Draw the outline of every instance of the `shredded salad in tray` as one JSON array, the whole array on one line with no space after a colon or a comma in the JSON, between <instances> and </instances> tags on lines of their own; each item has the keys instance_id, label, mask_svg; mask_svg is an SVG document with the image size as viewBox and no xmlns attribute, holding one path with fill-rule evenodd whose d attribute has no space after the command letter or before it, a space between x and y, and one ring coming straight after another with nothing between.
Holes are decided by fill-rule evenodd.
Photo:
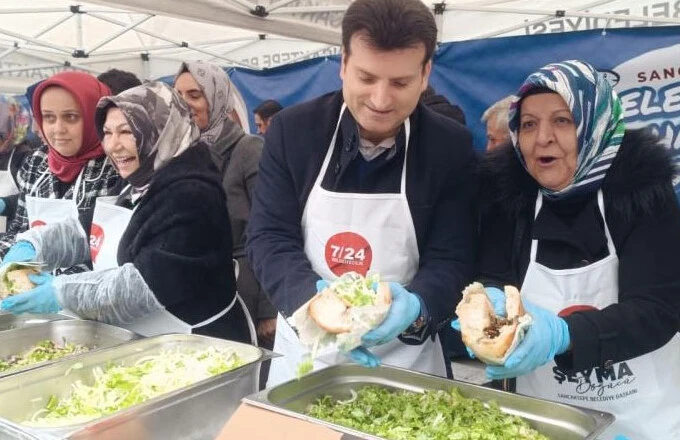
<instances>
[{"instance_id":1,"label":"shredded salad in tray","mask_svg":"<svg viewBox=\"0 0 680 440\"><path fill-rule=\"evenodd\" d=\"M539 440L549 439L535 430L521 417L502 412L498 404L494 402L485 403L477 399L464 397L455 387L449 391L439 390L427 390L422 393L407 391L394 391L378 386L367 386L351 391L352 398L340 402L328 395L320 398L307 409L307 414L326 421L391 440L515 440L520 439Z\"/></svg>"},{"instance_id":2,"label":"shredded salad in tray","mask_svg":"<svg viewBox=\"0 0 680 440\"><path fill-rule=\"evenodd\" d=\"M0 373L49 361L58 359L67 356L87 352L89 349L83 345L70 343L64 341L62 345L50 340L45 340L36 344L24 353L14 355L4 359L0 359Z\"/></svg>"},{"instance_id":3,"label":"shredded salad in tray","mask_svg":"<svg viewBox=\"0 0 680 440\"><path fill-rule=\"evenodd\" d=\"M176 349L162 351L158 354L143 357L130 365L111 365L105 368L95 367L93 371L93 379L88 385L79 379L73 383L69 394L60 398L51 395L46 406L37 412L24 424L36 427L51 427L78 424L104 416L211 377L240 367L245 363L233 349L219 349L212 347L207 349L191 351ZM76 363L71 369L82 369L82 364Z\"/></svg>"}]
</instances>

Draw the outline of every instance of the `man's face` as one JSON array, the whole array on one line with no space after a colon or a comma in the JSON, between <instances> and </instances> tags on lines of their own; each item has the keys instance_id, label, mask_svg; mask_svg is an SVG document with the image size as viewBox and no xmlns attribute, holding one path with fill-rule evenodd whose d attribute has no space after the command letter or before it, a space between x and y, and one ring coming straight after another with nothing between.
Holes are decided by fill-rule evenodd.
<instances>
[{"instance_id":1,"label":"man's face","mask_svg":"<svg viewBox=\"0 0 680 440\"><path fill-rule=\"evenodd\" d=\"M263 135L265 134L269 125L269 119L265 119L261 118L259 114L255 113L254 118L258 134Z\"/></svg>"},{"instance_id":2,"label":"man's face","mask_svg":"<svg viewBox=\"0 0 680 440\"><path fill-rule=\"evenodd\" d=\"M510 135L509 130L507 126L500 126L500 125L495 117L493 117L488 120L486 125L487 137L487 141L486 150L490 151L502 145L510 140Z\"/></svg>"},{"instance_id":3,"label":"man's face","mask_svg":"<svg viewBox=\"0 0 680 440\"><path fill-rule=\"evenodd\" d=\"M350 38L350 56L343 50L340 76L343 81L343 96L350 112L358 123L361 137L376 143L395 135L404 121L414 110L422 92L427 86L431 65L430 60L424 67L425 46L421 43L412 48L383 51L374 48L368 44L363 33L357 33Z\"/></svg>"}]
</instances>

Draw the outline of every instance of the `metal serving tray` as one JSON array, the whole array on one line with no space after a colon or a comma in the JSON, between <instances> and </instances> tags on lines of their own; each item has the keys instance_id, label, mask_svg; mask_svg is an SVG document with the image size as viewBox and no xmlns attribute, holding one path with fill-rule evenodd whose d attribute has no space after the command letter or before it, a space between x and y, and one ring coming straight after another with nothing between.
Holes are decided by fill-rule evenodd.
<instances>
[{"instance_id":1,"label":"metal serving tray","mask_svg":"<svg viewBox=\"0 0 680 440\"><path fill-rule=\"evenodd\" d=\"M542 400L496 390L472 384L447 379L393 367L383 366L372 369L365 368L355 364L342 364L319 370L303 377L299 380L293 380L250 396L243 400L247 403L273 411L325 426L361 439L382 440L382 438L330 423L305 415L306 408L318 398L328 394L339 400L345 400L351 397L349 390L369 385L376 385L398 390L421 392L427 389L445 389L458 388L463 396L476 398L482 401L496 401L504 412L520 416L529 422L532 427L552 439L561 440L594 439L613 422L615 418L611 414Z\"/></svg>"},{"instance_id":2,"label":"metal serving tray","mask_svg":"<svg viewBox=\"0 0 680 440\"><path fill-rule=\"evenodd\" d=\"M28 314L16 315L5 312L0 312L0 332L48 322L53 321L74 319L68 316L59 314Z\"/></svg>"},{"instance_id":3,"label":"metal serving tray","mask_svg":"<svg viewBox=\"0 0 680 440\"><path fill-rule=\"evenodd\" d=\"M0 335L0 359L5 359L13 355L20 354L30 349L38 343L45 340L51 340L60 345L65 342L83 345L91 350L115 346L140 337L138 335L128 330L97 322L81 320L66 320L52 321L6 331ZM56 362L69 358L67 357L31 365L25 367L12 369L0 373L0 378L47 365Z\"/></svg>"},{"instance_id":4,"label":"metal serving tray","mask_svg":"<svg viewBox=\"0 0 680 440\"><path fill-rule=\"evenodd\" d=\"M196 335L177 335L173 334L138 340L116 347L83 354L76 358L0 379L0 438L3 438L3 426L17 430L40 439L132 439L136 440L169 439L213 439L236 409L243 397L256 391L260 362L271 358L271 353L257 347L236 342ZM211 346L222 348L233 348L248 363L241 367L155 398L102 418L80 424L54 428L33 428L22 424L46 404L51 395L59 397L68 395L72 383L79 380L90 384L94 368L123 363L130 365L140 358L158 353L163 350L179 348L189 350L204 349ZM79 368L71 369L77 361Z\"/></svg>"}]
</instances>

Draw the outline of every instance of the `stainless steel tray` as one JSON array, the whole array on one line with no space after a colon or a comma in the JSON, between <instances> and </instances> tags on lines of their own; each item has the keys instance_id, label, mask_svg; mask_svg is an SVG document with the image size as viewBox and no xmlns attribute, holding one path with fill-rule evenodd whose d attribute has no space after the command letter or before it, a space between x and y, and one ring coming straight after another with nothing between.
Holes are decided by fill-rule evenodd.
<instances>
[{"instance_id":1,"label":"stainless steel tray","mask_svg":"<svg viewBox=\"0 0 680 440\"><path fill-rule=\"evenodd\" d=\"M614 421L614 417L610 414L583 408L575 407L500 391L480 386L387 366L370 369L354 364L343 364L329 367L312 373L297 380L293 380L250 396L243 400L247 403L273 411L326 426L361 439L383 440L378 437L317 419L304 414L306 408L318 398L328 394L339 400L345 400L351 397L349 389L357 389L367 385L378 385L393 389L421 392L427 389L445 389L458 388L463 396L476 398L482 401L496 401L504 412L520 416L529 422L532 427L552 439L561 440L594 439Z\"/></svg>"},{"instance_id":2,"label":"stainless steel tray","mask_svg":"<svg viewBox=\"0 0 680 440\"><path fill-rule=\"evenodd\" d=\"M24 353L38 343L45 340L51 340L56 343L62 343L67 342L86 346L91 350L115 346L140 337L138 335L128 330L93 321L77 320L58 320L16 329L3 332L0 338L0 359L4 359L16 354ZM0 378L43 366L66 359L67 357L19 368L13 369L0 373Z\"/></svg>"},{"instance_id":3,"label":"stainless steel tray","mask_svg":"<svg viewBox=\"0 0 680 440\"><path fill-rule=\"evenodd\" d=\"M53 321L74 319L68 316L59 314L28 314L16 315L5 312L0 312L0 332L48 322Z\"/></svg>"},{"instance_id":4,"label":"stainless steel tray","mask_svg":"<svg viewBox=\"0 0 680 440\"><path fill-rule=\"evenodd\" d=\"M230 341L195 335L164 335L135 341L113 348L100 350L80 355L76 358L0 379L0 425L5 425L42 439L171 439L213 439L240 403L243 397L256 391L260 362L270 358L272 354L257 347ZM32 428L21 424L47 403L49 397L67 395L73 382L80 380L86 383L91 381L93 368L121 363L131 364L142 357L158 353L163 350L176 348L190 350L210 348L234 348L247 364L237 369L224 373L99 419L82 424L55 428ZM79 369L70 369L76 361L79 365Z\"/></svg>"}]
</instances>

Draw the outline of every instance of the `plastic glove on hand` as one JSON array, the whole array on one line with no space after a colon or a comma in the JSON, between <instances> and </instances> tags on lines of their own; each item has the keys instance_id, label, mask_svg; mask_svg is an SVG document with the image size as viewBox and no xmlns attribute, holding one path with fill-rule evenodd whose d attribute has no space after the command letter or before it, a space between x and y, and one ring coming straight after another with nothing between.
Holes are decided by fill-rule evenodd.
<instances>
[{"instance_id":1,"label":"plastic glove on hand","mask_svg":"<svg viewBox=\"0 0 680 440\"><path fill-rule=\"evenodd\" d=\"M6 298L0 304L0 309L8 311L15 314L28 313L56 313L62 309L57 299L53 286L53 282L54 276L47 273L42 273L37 275L29 275L29 279L37 286L32 290Z\"/></svg>"},{"instance_id":2,"label":"plastic glove on hand","mask_svg":"<svg viewBox=\"0 0 680 440\"><path fill-rule=\"evenodd\" d=\"M362 346L369 347L384 344L393 340L408 328L419 316L421 311L420 302L416 295L408 291L398 283L390 282L389 285L392 297L392 302L386 317L380 325L365 334L362 338ZM377 285L374 285L374 290L377 290Z\"/></svg>"},{"instance_id":3,"label":"plastic glove on hand","mask_svg":"<svg viewBox=\"0 0 680 440\"><path fill-rule=\"evenodd\" d=\"M3 214L6 208L6 203L4 199L2 198L0 198L0 214Z\"/></svg>"},{"instance_id":4,"label":"plastic glove on hand","mask_svg":"<svg viewBox=\"0 0 680 440\"><path fill-rule=\"evenodd\" d=\"M330 286L330 282L326 280L321 279L316 282L316 286L317 294L321 292Z\"/></svg>"},{"instance_id":5,"label":"plastic glove on hand","mask_svg":"<svg viewBox=\"0 0 680 440\"><path fill-rule=\"evenodd\" d=\"M26 262L35 261L37 254L35 249L31 243L27 241L18 241L9 249L2 261L3 264L14 262Z\"/></svg>"},{"instance_id":6,"label":"plastic glove on hand","mask_svg":"<svg viewBox=\"0 0 680 440\"><path fill-rule=\"evenodd\" d=\"M493 287L489 287L484 289L493 307L494 312L497 316L501 316L505 317L506 315L505 301L506 301L505 293L501 290L497 288ZM456 319L451 322L451 327L455 330L459 332L461 331L460 321ZM475 357L474 353L466 345L466 349L470 358L474 359Z\"/></svg>"},{"instance_id":7,"label":"plastic glove on hand","mask_svg":"<svg viewBox=\"0 0 680 440\"><path fill-rule=\"evenodd\" d=\"M618 435L613 439L616 440L631 440L630 438L623 435Z\"/></svg>"},{"instance_id":8,"label":"plastic glove on hand","mask_svg":"<svg viewBox=\"0 0 680 440\"><path fill-rule=\"evenodd\" d=\"M506 317L506 312L505 304L506 298L505 293L501 290L497 288L493 287L489 287L484 289L493 307L494 312L497 316L501 316ZM451 327L455 330L460 332L461 328L458 319L456 319L451 322Z\"/></svg>"},{"instance_id":9,"label":"plastic glove on hand","mask_svg":"<svg viewBox=\"0 0 680 440\"><path fill-rule=\"evenodd\" d=\"M486 375L491 379L501 379L515 377L529 373L553 360L556 355L566 352L570 344L570 335L566 321L554 313L524 300L524 306L526 310L532 317L532 323L522 341L510 355L503 366L487 366Z\"/></svg>"},{"instance_id":10,"label":"plastic glove on hand","mask_svg":"<svg viewBox=\"0 0 680 440\"><path fill-rule=\"evenodd\" d=\"M381 363L380 359L363 346L360 346L350 351L348 354L351 359L362 366L370 368L374 368L380 365Z\"/></svg>"}]
</instances>

